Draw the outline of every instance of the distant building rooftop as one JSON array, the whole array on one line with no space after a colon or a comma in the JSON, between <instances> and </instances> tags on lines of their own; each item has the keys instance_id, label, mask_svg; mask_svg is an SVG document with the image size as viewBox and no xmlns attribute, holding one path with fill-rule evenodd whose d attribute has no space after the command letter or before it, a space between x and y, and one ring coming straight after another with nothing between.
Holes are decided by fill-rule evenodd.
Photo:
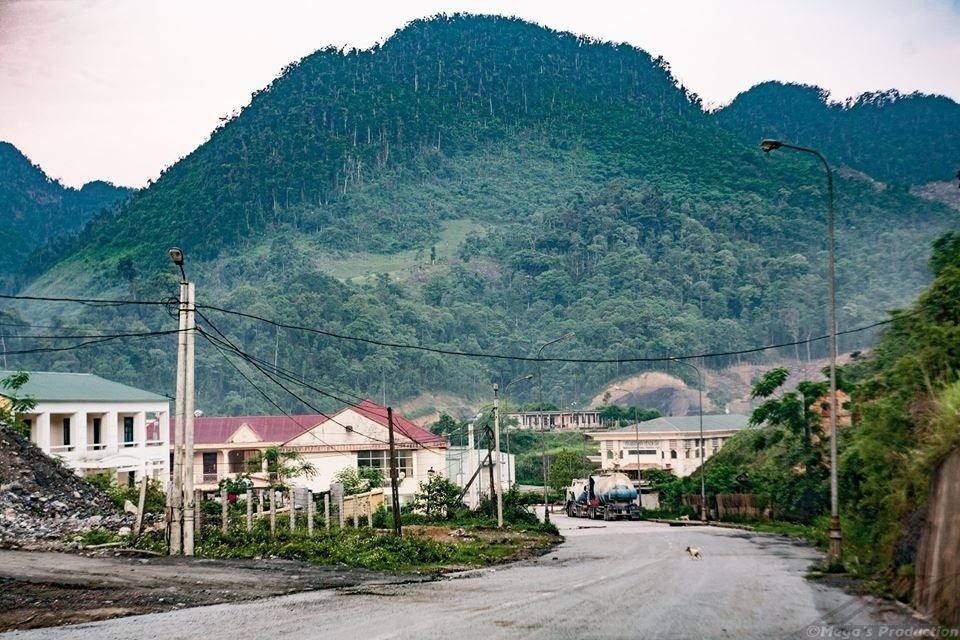
<instances>
[{"instance_id":1,"label":"distant building rooftop","mask_svg":"<svg viewBox=\"0 0 960 640\"><path fill-rule=\"evenodd\" d=\"M40 401L52 402L87 401L114 402L169 402L170 399L164 396L111 381L89 373L29 372L29 381L17 391L17 396L28 396ZM12 371L0 371L0 379L6 378L18 372ZM0 395L4 395L4 390L0 390Z\"/></svg>"},{"instance_id":2,"label":"distant building rooftop","mask_svg":"<svg viewBox=\"0 0 960 640\"><path fill-rule=\"evenodd\" d=\"M698 432L700 428L700 415L678 416L661 417L639 423L638 429L640 433L687 432ZM703 415L703 431L741 430L749 426L749 416L737 414L715 414L713 415ZM635 430L633 425L616 430L612 430L608 433L627 432L633 433Z\"/></svg>"}]
</instances>

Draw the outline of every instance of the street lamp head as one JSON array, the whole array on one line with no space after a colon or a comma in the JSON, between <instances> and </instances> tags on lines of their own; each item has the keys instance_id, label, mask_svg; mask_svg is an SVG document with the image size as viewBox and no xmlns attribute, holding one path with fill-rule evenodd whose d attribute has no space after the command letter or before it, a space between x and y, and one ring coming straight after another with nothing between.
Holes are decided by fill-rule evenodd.
<instances>
[{"instance_id":1,"label":"street lamp head","mask_svg":"<svg viewBox=\"0 0 960 640\"><path fill-rule=\"evenodd\" d=\"M168 250L168 252L174 264L178 266L178 267L182 267L184 263L184 255L181 249L174 247Z\"/></svg>"},{"instance_id":2,"label":"street lamp head","mask_svg":"<svg viewBox=\"0 0 960 640\"><path fill-rule=\"evenodd\" d=\"M561 338L561 340L571 339L572 338L576 335L574 331L570 331Z\"/></svg>"},{"instance_id":3,"label":"street lamp head","mask_svg":"<svg viewBox=\"0 0 960 640\"><path fill-rule=\"evenodd\" d=\"M772 139L763 139L760 144L762 150L766 153L768 153L773 150L779 149L783 144L781 141Z\"/></svg>"}]
</instances>

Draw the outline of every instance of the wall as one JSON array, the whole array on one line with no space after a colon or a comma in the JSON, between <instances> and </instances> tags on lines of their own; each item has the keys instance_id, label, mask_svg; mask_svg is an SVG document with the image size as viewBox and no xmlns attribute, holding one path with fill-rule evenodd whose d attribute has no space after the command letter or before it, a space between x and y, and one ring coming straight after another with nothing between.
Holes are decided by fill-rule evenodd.
<instances>
[{"instance_id":1,"label":"wall","mask_svg":"<svg viewBox=\"0 0 960 640\"><path fill-rule=\"evenodd\" d=\"M927 521L922 531L915 567L915 607L938 622L954 628L960 627L960 556L957 552L960 547L960 450L955 450L945 461L933 476L929 497Z\"/></svg>"}]
</instances>

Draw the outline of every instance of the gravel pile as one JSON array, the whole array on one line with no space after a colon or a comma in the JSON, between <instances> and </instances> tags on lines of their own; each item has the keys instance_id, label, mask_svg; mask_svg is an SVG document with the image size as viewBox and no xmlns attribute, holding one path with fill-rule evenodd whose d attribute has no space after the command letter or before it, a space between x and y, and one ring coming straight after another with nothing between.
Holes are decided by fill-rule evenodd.
<instances>
[{"instance_id":1,"label":"gravel pile","mask_svg":"<svg viewBox=\"0 0 960 640\"><path fill-rule=\"evenodd\" d=\"M107 496L18 434L0 426L0 548L27 549L58 549L68 547L63 537L97 528L104 528L114 531L131 524L132 518L117 511Z\"/></svg>"}]
</instances>

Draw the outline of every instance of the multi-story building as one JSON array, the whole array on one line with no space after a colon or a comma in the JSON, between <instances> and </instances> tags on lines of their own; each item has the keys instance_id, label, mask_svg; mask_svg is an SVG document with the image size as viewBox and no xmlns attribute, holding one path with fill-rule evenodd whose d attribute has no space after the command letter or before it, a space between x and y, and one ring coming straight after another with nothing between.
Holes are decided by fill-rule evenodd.
<instances>
[{"instance_id":1,"label":"multi-story building","mask_svg":"<svg viewBox=\"0 0 960 640\"><path fill-rule=\"evenodd\" d=\"M18 416L29 428L31 441L45 453L60 460L79 475L112 474L121 485L131 484L144 476L166 483L169 473L169 444L167 438L170 415L170 401L166 397L88 374L45 372L31 372L26 384L17 391L18 396L31 398L37 402L31 411ZM0 380L15 373L0 371Z\"/></svg>"},{"instance_id":2,"label":"multi-story building","mask_svg":"<svg viewBox=\"0 0 960 640\"><path fill-rule=\"evenodd\" d=\"M533 411L506 413L507 422L516 422L518 428L540 430L585 430L602 428L604 424L599 411L591 410L555 410L541 412Z\"/></svg>"},{"instance_id":3,"label":"multi-story building","mask_svg":"<svg viewBox=\"0 0 960 640\"><path fill-rule=\"evenodd\" d=\"M250 470L246 461L272 447L294 452L315 468L315 475L291 479L289 484L319 492L329 490L335 475L345 468L375 467L382 470L388 486L390 471L389 459L390 437L387 409L368 400L332 415L222 417L195 417L194 422L194 483L197 490L214 491L222 479L248 474L256 489L267 486L268 478L263 470ZM428 481L431 469L441 474L446 467L447 441L397 414L393 414L394 446L397 453L399 485L398 492L403 499L411 497L419 488L419 483Z\"/></svg>"},{"instance_id":4,"label":"multi-story building","mask_svg":"<svg viewBox=\"0 0 960 640\"><path fill-rule=\"evenodd\" d=\"M732 414L702 415L702 441L700 416L662 417L638 423L618 430L589 432L585 435L599 443L599 457L592 459L604 470L618 470L637 479L639 472L650 469L659 469L669 471L678 476L685 476L695 471L704 462L717 452L729 438L748 426L749 418L744 415Z\"/></svg>"}]
</instances>

